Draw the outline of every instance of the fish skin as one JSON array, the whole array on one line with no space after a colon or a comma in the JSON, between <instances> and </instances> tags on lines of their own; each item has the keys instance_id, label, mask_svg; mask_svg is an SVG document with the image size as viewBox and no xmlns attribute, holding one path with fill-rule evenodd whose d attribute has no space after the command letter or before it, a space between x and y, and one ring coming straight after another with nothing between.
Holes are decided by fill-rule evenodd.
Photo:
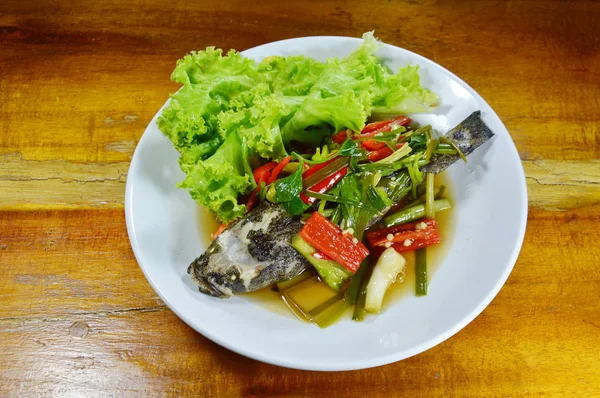
<instances>
[{"instance_id":1,"label":"fish skin","mask_svg":"<svg viewBox=\"0 0 600 398\"><path fill-rule=\"evenodd\" d=\"M466 157L476 149L494 136L494 134L481 118L481 111L475 111L469 116L446 134L445 137L452 141ZM422 167L421 171L437 174L444 170L457 161L461 159L459 155L448 155L434 154L429 164Z\"/></svg>"},{"instance_id":2,"label":"fish skin","mask_svg":"<svg viewBox=\"0 0 600 398\"><path fill-rule=\"evenodd\" d=\"M291 238L303 227L300 221L289 216L282 206L265 201L245 216L228 227L212 242L207 251L190 264L187 271L197 283L201 292L214 297L227 298L233 295L259 290L278 282L295 277L309 267L308 261L290 245Z\"/></svg>"}]
</instances>

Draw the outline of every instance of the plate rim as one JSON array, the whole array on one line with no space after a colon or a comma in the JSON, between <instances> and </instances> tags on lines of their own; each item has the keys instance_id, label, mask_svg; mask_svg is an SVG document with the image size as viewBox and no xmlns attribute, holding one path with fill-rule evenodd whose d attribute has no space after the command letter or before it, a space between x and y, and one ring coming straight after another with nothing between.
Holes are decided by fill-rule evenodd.
<instances>
[{"instance_id":1,"label":"plate rim","mask_svg":"<svg viewBox=\"0 0 600 398\"><path fill-rule=\"evenodd\" d=\"M193 319L184 314L169 300L160 287L151 277L140 259L139 253L140 249L136 235L133 219L132 197L134 180L129 178L133 166L140 155L138 149L143 140L148 138L147 132L169 102L170 98L161 106L146 127L137 145L129 165L126 184L124 209L129 240L137 262L149 284L171 311L175 313L181 320L201 335L229 350L249 358L274 365L300 370L321 371L345 371L365 369L386 365L406 359L435 347L456 334L463 329L483 312L494 299L503 287L514 268L522 247L527 226L528 210L528 194L524 169L515 144L506 127L498 115L482 96L461 78L440 64L417 53L389 43L382 42L383 45L390 46L407 53L423 63L432 63L447 73L464 87L479 102L487 106L486 112L491 117L495 117L508 133L511 162L518 164L517 169L521 195L521 208L517 209L519 216L518 236L504 272L496 282L493 288L481 302L446 331L437 335L410 349L397 351L385 356L349 361L337 366L327 364L323 366L310 361L273 358L240 346L236 346L214 334L206 331ZM272 45L281 45L287 42L320 39L361 42L361 38L342 36L322 36L316 35L291 38L265 43L239 52L243 55L249 51Z\"/></svg>"}]
</instances>

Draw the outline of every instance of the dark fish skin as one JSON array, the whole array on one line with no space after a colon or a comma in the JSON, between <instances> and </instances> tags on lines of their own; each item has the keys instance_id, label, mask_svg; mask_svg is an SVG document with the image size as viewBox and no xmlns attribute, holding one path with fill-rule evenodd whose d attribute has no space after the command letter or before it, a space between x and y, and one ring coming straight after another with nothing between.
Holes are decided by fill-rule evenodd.
<instances>
[{"instance_id":1,"label":"dark fish skin","mask_svg":"<svg viewBox=\"0 0 600 398\"><path fill-rule=\"evenodd\" d=\"M481 118L481 111L475 111L468 117L444 136L453 142L466 157L484 143L494 136L493 132L488 127ZM446 155L434 154L429 164L425 165L420 169L424 172L428 172L436 174L444 170L461 158L457 155Z\"/></svg>"},{"instance_id":2,"label":"dark fish skin","mask_svg":"<svg viewBox=\"0 0 600 398\"><path fill-rule=\"evenodd\" d=\"M227 298L233 295L259 290L278 282L295 277L309 266L307 260L290 245L291 238L303 228L301 222L289 216L281 206L265 201L242 218L231 225L212 242L207 251L188 266L188 272L198 284L201 292L214 297Z\"/></svg>"}]
</instances>

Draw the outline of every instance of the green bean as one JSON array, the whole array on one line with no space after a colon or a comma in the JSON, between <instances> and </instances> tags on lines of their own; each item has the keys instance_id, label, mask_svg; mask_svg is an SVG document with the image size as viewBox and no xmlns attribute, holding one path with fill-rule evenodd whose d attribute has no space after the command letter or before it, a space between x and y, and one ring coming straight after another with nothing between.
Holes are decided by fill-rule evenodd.
<instances>
[{"instance_id":1,"label":"green bean","mask_svg":"<svg viewBox=\"0 0 600 398\"><path fill-rule=\"evenodd\" d=\"M422 248L415 251L415 287L417 296L423 296L427 294L428 287L427 274L426 248Z\"/></svg>"},{"instance_id":2,"label":"green bean","mask_svg":"<svg viewBox=\"0 0 600 398\"><path fill-rule=\"evenodd\" d=\"M407 223L421 218L425 216L425 204L420 204L418 205L404 209L389 216L384 218L384 221L387 227L395 226L401 224ZM451 202L447 199L441 199L434 201L433 207L435 212L446 210L451 208Z\"/></svg>"}]
</instances>

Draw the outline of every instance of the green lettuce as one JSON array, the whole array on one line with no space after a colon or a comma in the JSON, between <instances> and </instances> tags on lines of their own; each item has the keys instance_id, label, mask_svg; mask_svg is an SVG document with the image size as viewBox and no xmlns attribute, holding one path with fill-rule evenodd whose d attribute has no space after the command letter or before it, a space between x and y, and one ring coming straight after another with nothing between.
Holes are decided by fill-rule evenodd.
<instances>
[{"instance_id":1,"label":"green lettuce","mask_svg":"<svg viewBox=\"0 0 600 398\"><path fill-rule=\"evenodd\" d=\"M255 165L264 160L281 160L295 144L316 147L328 141L331 134L346 129L361 131L371 114L394 114L426 111L437 105L439 100L435 94L421 86L417 67L409 65L394 73L380 63L375 54L380 45L371 32L363 35L363 45L343 59L332 58L323 63L304 56L271 56L258 63L231 49L225 56L221 50L210 47L203 51L192 52L178 61L171 78L183 86L173 96L158 119L158 126L180 153L179 164L187 177L178 185L186 189L197 202L207 207L223 222L229 222L245 214L245 206L239 203L240 197L255 188L250 161Z\"/></svg>"},{"instance_id":2,"label":"green lettuce","mask_svg":"<svg viewBox=\"0 0 600 398\"><path fill-rule=\"evenodd\" d=\"M397 73L386 76L378 85L375 85L372 91L373 95L372 112L382 115L393 115L424 112L429 111L439 104L439 97L434 93L422 87L421 88L417 65L408 65L403 68L400 68Z\"/></svg>"},{"instance_id":3,"label":"green lettuce","mask_svg":"<svg viewBox=\"0 0 600 398\"><path fill-rule=\"evenodd\" d=\"M318 96L307 96L287 123L282 128L283 141L288 146L294 141L313 147L321 146L326 137L343 129L350 129L359 132L364 126L368 115L369 95L366 91L358 97L353 91L347 91L342 94L325 98Z\"/></svg>"},{"instance_id":4,"label":"green lettuce","mask_svg":"<svg viewBox=\"0 0 600 398\"><path fill-rule=\"evenodd\" d=\"M216 214L222 222L230 222L244 215L246 211L245 205L238 203L238 196L249 192L256 187L248 160L248 152L244 150L245 144L236 132L232 132L214 154L209 159L197 162L192 168L188 169L186 178L179 183L180 187L188 190L192 198Z\"/></svg>"}]
</instances>

